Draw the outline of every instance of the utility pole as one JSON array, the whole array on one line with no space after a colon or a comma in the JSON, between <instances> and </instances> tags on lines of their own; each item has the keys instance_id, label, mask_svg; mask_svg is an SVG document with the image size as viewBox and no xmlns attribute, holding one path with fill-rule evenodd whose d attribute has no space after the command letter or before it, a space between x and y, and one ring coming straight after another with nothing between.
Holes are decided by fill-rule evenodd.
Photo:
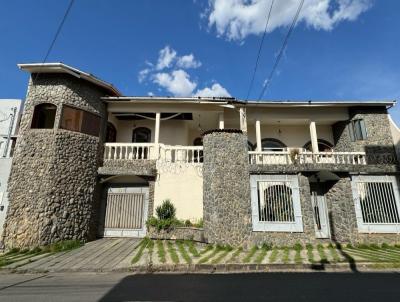
<instances>
[{"instance_id":1,"label":"utility pole","mask_svg":"<svg viewBox=\"0 0 400 302\"><path fill-rule=\"evenodd\" d=\"M12 131L14 127L14 122L15 120L17 107L13 107L12 110L12 112L10 114L11 118L9 127L8 132L7 138L3 154L3 157L7 157L9 145L11 140Z\"/></svg>"}]
</instances>

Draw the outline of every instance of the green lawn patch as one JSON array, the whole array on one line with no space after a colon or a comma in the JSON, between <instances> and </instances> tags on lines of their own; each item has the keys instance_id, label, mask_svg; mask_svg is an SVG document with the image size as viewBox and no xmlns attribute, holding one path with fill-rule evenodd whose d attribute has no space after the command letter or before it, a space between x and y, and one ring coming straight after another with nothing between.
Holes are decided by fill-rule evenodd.
<instances>
[{"instance_id":1,"label":"green lawn patch","mask_svg":"<svg viewBox=\"0 0 400 302\"><path fill-rule=\"evenodd\" d=\"M221 262L229 253L230 252L232 251L232 246L231 248L228 244L228 246L223 247L223 251L225 252L222 253L217 257L212 260L213 265L214 264L217 264Z\"/></svg>"},{"instance_id":2,"label":"green lawn patch","mask_svg":"<svg viewBox=\"0 0 400 302\"><path fill-rule=\"evenodd\" d=\"M301 264L303 261L301 254L302 249L303 251L303 247L300 243L296 243L298 244L295 244L293 248L295 251L295 258L294 260L296 264Z\"/></svg>"},{"instance_id":3,"label":"green lawn patch","mask_svg":"<svg viewBox=\"0 0 400 302\"><path fill-rule=\"evenodd\" d=\"M315 262L313 252L313 246L311 244L307 244L306 246L307 252L308 261L311 263L314 263Z\"/></svg>"},{"instance_id":4,"label":"green lawn patch","mask_svg":"<svg viewBox=\"0 0 400 302\"><path fill-rule=\"evenodd\" d=\"M177 242L176 240L176 244L180 253L182 257L188 265L192 263L192 259L191 258L187 252L184 245L184 242L180 240L178 240Z\"/></svg>"},{"instance_id":5,"label":"green lawn patch","mask_svg":"<svg viewBox=\"0 0 400 302\"><path fill-rule=\"evenodd\" d=\"M326 255L324 246L322 244L318 244L317 246L317 250L320 257L320 261L323 263L327 263L328 262L327 255Z\"/></svg>"},{"instance_id":6,"label":"green lawn patch","mask_svg":"<svg viewBox=\"0 0 400 302\"><path fill-rule=\"evenodd\" d=\"M164 244L162 240L157 240L157 250L158 258L161 263L165 263L166 261L166 256L165 251Z\"/></svg>"},{"instance_id":7,"label":"green lawn patch","mask_svg":"<svg viewBox=\"0 0 400 302\"><path fill-rule=\"evenodd\" d=\"M271 249L271 247L267 245L263 245L260 250L260 252L257 256L255 260L255 263L259 264L262 263L262 262L270 249Z\"/></svg>"},{"instance_id":8,"label":"green lawn patch","mask_svg":"<svg viewBox=\"0 0 400 302\"><path fill-rule=\"evenodd\" d=\"M235 263L241 253L242 253L243 249L244 248L240 247L236 249L237 250L233 252L230 259L227 261L230 263Z\"/></svg>"},{"instance_id":9,"label":"green lawn patch","mask_svg":"<svg viewBox=\"0 0 400 302\"><path fill-rule=\"evenodd\" d=\"M168 252L170 256L173 263L178 264L179 262L179 257L177 253L176 252L175 246L174 246L173 242L169 241L167 241Z\"/></svg>"},{"instance_id":10,"label":"green lawn patch","mask_svg":"<svg viewBox=\"0 0 400 302\"><path fill-rule=\"evenodd\" d=\"M247 254L245 258L243 259L243 263L248 263L250 262L252 258L258 250L258 247L257 246L253 246Z\"/></svg>"},{"instance_id":11,"label":"green lawn patch","mask_svg":"<svg viewBox=\"0 0 400 302\"><path fill-rule=\"evenodd\" d=\"M269 258L269 263L272 263L276 262L279 250L278 250L275 246L272 250L271 254Z\"/></svg>"},{"instance_id":12,"label":"green lawn patch","mask_svg":"<svg viewBox=\"0 0 400 302\"><path fill-rule=\"evenodd\" d=\"M222 251L224 247L219 245L217 245L211 253L200 259L198 263L201 264L205 263L209 261L211 259L217 254L221 251Z\"/></svg>"},{"instance_id":13,"label":"green lawn patch","mask_svg":"<svg viewBox=\"0 0 400 302\"><path fill-rule=\"evenodd\" d=\"M137 251L137 252L133 258L131 262L133 264L137 263L141 258L145 249L152 241L152 240L148 238L144 238L138 246L136 247Z\"/></svg>"},{"instance_id":14,"label":"green lawn patch","mask_svg":"<svg viewBox=\"0 0 400 302\"><path fill-rule=\"evenodd\" d=\"M199 257L200 255L200 254L197 249L194 242L190 240L186 240L184 241L186 245L187 246L190 253L195 257Z\"/></svg>"},{"instance_id":15,"label":"green lawn patch","mask_svg":"<svg viewBox=\"0 0 400 302\"><path fill-rule=\"evenodd\" d=\"M338 262L340 262L340 258L337 250L335 246L331 244L329 244L328 247L330 254L333 259L333 261L337 263Z\"/></svg>"}]
</instances>

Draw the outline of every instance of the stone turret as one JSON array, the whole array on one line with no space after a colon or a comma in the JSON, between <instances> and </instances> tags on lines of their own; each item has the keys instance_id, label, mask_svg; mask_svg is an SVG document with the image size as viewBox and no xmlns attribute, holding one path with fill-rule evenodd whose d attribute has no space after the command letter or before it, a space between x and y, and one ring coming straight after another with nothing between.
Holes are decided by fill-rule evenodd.
<instances>
[{"instance_id":1,"label":"stone turret","mask_svg":"<svg viewBox=\"0 0 400 302\"><path fill-rule=\"evenodd\" d=\"M41 73L32 75L30 80L15 153L8 188L10 202L3 234L3 240L6 247L29 247L48 244L62 240L87 240L93 238L95 233L96 203L97 171L105 133L106 109L101 97L106 95L105 89L94 84L66 73ZM38 106L42 106L44 110L39 112ZM63 113L63 109L70 112ZM79 114L83 115L79 120Z\"/></svg>"},{"instance_id":2,"label":"stone turret","mask_svg":"<svg viewBox=\"0 0 400 302\"><path fill-rule=\"evenodd\" d=\"M205 237L208 242L217 244L237 246L242 244L246 244L251 234L251 216L249 167L247 149L247 136L243 134L240 130L217 130L205 133L203 139L204 152L203 173L203 197L204 227Z\"/></svg>"}]
</instances>

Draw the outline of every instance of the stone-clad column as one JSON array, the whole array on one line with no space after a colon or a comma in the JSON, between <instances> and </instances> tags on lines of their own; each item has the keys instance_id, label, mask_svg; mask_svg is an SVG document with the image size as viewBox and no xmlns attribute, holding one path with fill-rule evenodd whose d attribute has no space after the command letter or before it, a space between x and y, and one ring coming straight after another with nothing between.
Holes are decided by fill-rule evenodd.
<instances>
[{"instance_id":1,"label":"stone-clad column","mask_svg":"<svg viewBox=\"0 0 400 302\"><path fill-rule=\"evenodd\" d=\"M236 246L241 245L248 239L251 233L251 214L250 191L250 182L247 143L247 136L238 130L226 130L215 130L204 134L203 140L204 152L203 175L203 191L204 230L206 240L211 243Z\"/></svg>"}]
</instances>

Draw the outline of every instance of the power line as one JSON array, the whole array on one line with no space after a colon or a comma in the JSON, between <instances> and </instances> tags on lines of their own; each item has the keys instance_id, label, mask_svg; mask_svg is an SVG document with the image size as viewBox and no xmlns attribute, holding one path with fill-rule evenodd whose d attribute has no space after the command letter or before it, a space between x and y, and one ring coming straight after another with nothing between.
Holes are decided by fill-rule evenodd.
<instances>
[{"instance_id":1,"label":"power line","mask_svg":"<svg viewBox=\"0 0 400 302\"><path fill-rule=\"evenodd\" d=\"M301 10L305 0L301 0L296 13L293 20L288 32L285 38L279 53L276 59L272 69L268 77L265 81L259 97L258 100L259 100L263 97L268 86L270 82L279 63L283 53L287 45L290 36L298 19Z\"/></svg>"},{"instance_id":2,"label":"power line","mask_svg":"<svg viewBox=\"0 0 400 302\"><path fill-rule=\"evenodd\" d=\"M253 73L249 87L246 97L246 101L248 99L253 86L254 81L256 72L257 70L260 57L263 44L270 18L271 13L275 0L272 0L270 8L268 13L265 27L263 35L261 40L260 43L257 56L255 65Z\"/></svg>"},{"instance_id":3,"label":"power line","mask_svg":"<svg viewBox=\"0 0 400 302\"><path fill-rule=\"evenodd\" d=\"M42 62L42 65L47 61L48 57L49 56L58 37L66 20L71 9L74 3L74 0L70 0L70 2L59 25L51 43ZM39 74L40 68L43 66L40 66L39 70L36 75L35 77L35 81L36 80Z\"/></svg>"}]
</instances>

